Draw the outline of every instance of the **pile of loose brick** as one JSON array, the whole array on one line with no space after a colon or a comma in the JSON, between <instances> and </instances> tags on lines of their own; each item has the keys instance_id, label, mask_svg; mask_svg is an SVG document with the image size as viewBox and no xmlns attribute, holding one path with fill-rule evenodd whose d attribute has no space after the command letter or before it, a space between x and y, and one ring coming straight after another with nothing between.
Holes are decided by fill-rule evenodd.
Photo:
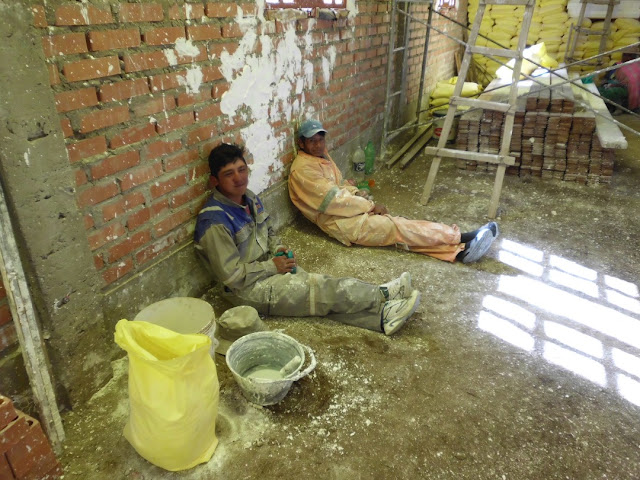
<instances>
[{"instance_id":1,"label":"pile of loose brick","mask_svg":"<svg viewBox=\"0 0 640 480\"><path fill-rule=\"evenodd\" d=\"M602 147L596 133L596 121L593 113L577 111L571 92L566 85L548 90L542 90L534 85L526 98L519 98L510 146L510 153L516 158L515 165L507 167L506 173L512 175L552 178L586 184L609 183L613 172L615 149ZM470 151L497 154L500 148L505 113L487 110L464 113L460 118L455 148ZM457 160L458 167L466 170L495 171L497 164L473 161Z\"/></svg>"},{"instance_id":2,"label":"pile of loose brick","mask_svg":"<svg viewBox=\"0 0 640 480\"><path fill-rule=\"evenodd\" d=\"M52 480L61 478L63 471L39 422L33 418L16 409L9 398L0 395L0 480Z\"/></svg>"}]
</instances>

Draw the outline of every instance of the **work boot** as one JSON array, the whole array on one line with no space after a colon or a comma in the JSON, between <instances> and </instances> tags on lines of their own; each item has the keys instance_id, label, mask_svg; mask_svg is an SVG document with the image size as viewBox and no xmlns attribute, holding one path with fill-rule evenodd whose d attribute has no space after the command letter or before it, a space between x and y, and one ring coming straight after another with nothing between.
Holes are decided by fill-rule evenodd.
<instances>
[{"instance_id":1,"label":"work boot","mask_svg":"<svg viewBox=\"0 0 640 480\"><path fill-rule=\"evenodd\" d=\"M457 258L466 264L474 262L478 260L486 254L494 240L499 234L499 229L496 222L490 222L478 229L477 233L473 239L466 243L464 250L457 255Z\"/></svg>"},{"instance_id":2,"label":"work boot","mask_svg":"<svg viewBox=\"0 0 640 480\"><path fill-rule=\"evenodd\" d=\"M415 311L419 305L420 293L418 290L413 290L408 298L394 300L388 301L384 303L381 317L382 329L388 337L398 331Z\"/></svg>"},{"instance_id":3,"label":"work boot","mask_svg":"<svg viewBox=\"0 0 640 480\"><path fill-rule=\"evenodd\" d=\"M403 272L398 278L379 286L380 289L386 301L400 299L408 297L412 293L411 282L411 277L409 272Z\"/></svg>"}]
</instances>

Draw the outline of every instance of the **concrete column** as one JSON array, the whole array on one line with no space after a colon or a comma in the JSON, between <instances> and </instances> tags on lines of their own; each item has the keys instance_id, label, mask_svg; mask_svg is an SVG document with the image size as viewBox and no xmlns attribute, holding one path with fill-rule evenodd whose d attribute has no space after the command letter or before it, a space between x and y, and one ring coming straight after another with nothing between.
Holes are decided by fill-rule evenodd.
<instances>
[{"instance_id":1,"label":"concrete column","mask_svg":"<svg viewBox=\"0 0 640 480\"><path fill-rule=\"evenodd\" d=\"M0 176L10 210L15 235L27 276L57 384L58 402L74 404L85 400L107 381L111 374L109 361L113 347L112 334L105 329L101 305L100 280L95 269L81 213L76 205L74 177L70 168L59 119L55 107L39 33L32 27L33 17L27 1L1 0L0 5L0 116Z\"/></svg>"}]
</instances>

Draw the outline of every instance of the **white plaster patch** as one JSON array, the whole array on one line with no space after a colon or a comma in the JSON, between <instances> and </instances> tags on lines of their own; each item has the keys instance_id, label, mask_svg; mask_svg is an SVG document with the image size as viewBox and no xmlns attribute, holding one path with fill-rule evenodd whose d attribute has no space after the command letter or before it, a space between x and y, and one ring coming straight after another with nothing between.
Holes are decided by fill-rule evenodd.
<instances>
[{"instance_id":1,"label":"white plaster patch","mask_svg":"<svg viewBox=\"0 0 640 480\"><path fill-rule=\"evenodd\" d=\"M305 98L304 91L314 87L314 67L310 60L303 58L303 51L309 53L313 51L312 38L309 32L299 39L294 28L289 28L282 39L274 41L267 35L256 35L256 18L245 18L239 13L236 20L245 31L236 51L231 55L224 49L220 56L221 62L220 70L231 86L221 99L221 112L232 117L239 115L249 124L240 131L248 152L253 158L250 188L258 194L270 185L272 175L280 170L279 157L290 140L286 134L276 134L271 125L279 121L289 122L304 117L302 109L307 108L311 114L314 108L304 106ZM333 46L328 52L328 57L324 62L327 81L335 64L336 52ZM258 2L258 17L262 19L264 0Z\"/></svg>"},{"instance_id":2,"label":"white plaster patch","mask_svg":"<svg viewBox=\"0 0 640 480\"><path fill-rule=\"evenodd\" d=\"M348 11L348 18L354 18L357 16L358 12L357 4L357 0L347 0L346 6Z\"/></svg>"},{"instance_id":3,"label":"white plaster patch","mask_svg":"<svg viewBox=\"0 0 640 480\"><path fill-rule=\"evenodd\" d=\"M26 166L30 166L30 162L29 157L30 150L28 148L27 150L24 154L24 159Z\"/></svg>"},{"instance_id":4,"label":"white plaster patch","mask_svg":"<svg viewBox=\"0 0 640 480\"><path fill-rule=\"evenodd\" d=\"M203 74L199 65L195 67L187 70L185 77L179 76L178 79L178 83L186 88L187 93L198 93L203 79Z\"/></svg>"},{"instance_id":5,"label":"white plaster patch","mask_svg":"<svg viewBox=\"0 0 640 480\"><path fill-rule=\"evenodd\" d=\"M178 54L182 56L186 56L195 57L199 55L200 51L197 46L194 45L191 40L188 40L183 37L177 39L175 46L175 49Z\"/></svg>"},{"instance_id":6,"label":"white plaster patch","mask_svg":"<svg viewBox=\"0 0 640 480\"><path fill-rule=\"evenodd\" d=\"M169 64L173 66L178 64L177 56L174 50L172 49L164 49L163 52Z\"/></svg>"},{"instance_id":7,"label":"white plaster patch","mask_svg":"<svg viewBox=\"0 0 640 480\"><path fill-rule=\"evenodd\" d=\"M335 46L331 46L328 50L329 57L323 57L322 60L323 79L325 83L329 84L331 73L335 64L336 54L336 50Z\"/></svg>"}]
</instances>

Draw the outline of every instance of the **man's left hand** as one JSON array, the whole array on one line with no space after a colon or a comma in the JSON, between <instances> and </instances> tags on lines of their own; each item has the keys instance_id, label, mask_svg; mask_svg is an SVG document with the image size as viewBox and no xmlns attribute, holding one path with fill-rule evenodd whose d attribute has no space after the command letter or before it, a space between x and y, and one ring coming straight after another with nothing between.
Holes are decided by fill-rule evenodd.
<instances>
[{"instance_id":1,"label":"man's left hand","mask_svg":"<svg viewBox=\"0 0 640 480\"><path fill-rule=\"evenodd\" d=\"M386 207L382 204L375 204L373 209L369 212L372 214L379 215L384 215L388 214L388 211Z\"/></svg>"}]
</instances>

